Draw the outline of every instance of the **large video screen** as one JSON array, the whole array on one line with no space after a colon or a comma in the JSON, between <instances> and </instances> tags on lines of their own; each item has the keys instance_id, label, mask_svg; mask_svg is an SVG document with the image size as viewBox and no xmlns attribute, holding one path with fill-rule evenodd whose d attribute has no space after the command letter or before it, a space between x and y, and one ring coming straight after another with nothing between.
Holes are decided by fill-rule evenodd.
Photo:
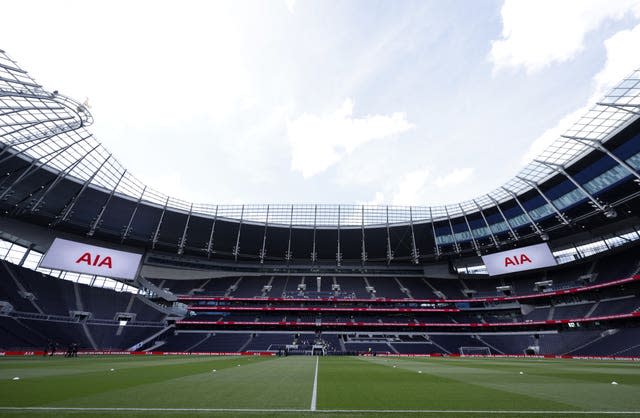
<instances>
[{"instance_id":1,"label":"large video screen","mask_svg":"<svg viewBox=\"0 0 640 418\"><path fill-rule=\"evenodd\" d=\"M56 238L51 246L42 259L39 266L45 268L123 279L134 280L136 275L143 255L127 252Z\"/></svg>"},{"instance_id":2,"label":"large video screen","mask_svg":"<svg viewBox=\"0 0 640 418\"><path fill-rule=\"evenodd\" d=\"M488 271L491 276L504 274L547 267L556 265L557 263L547 243L542 243L534 245L482 256L482 259Z\"/></svg>"}]
</instances>

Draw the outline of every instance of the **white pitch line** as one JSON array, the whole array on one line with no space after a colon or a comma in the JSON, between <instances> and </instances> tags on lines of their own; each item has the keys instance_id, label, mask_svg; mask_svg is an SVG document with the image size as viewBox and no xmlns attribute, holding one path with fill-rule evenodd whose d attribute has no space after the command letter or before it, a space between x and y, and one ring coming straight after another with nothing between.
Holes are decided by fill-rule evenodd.
<instances>
[{"instance_id":1,"label":"white pitch line","mask_svg":"<svg viewBox=\"0 0 640 418\"><path fill-rule=\"evenodd\" d=\"M640 411L605 411L541 410L457 410L416 409L414 410L408 409L403 410L363 409L333 409L331 410L323 410L317 411L323 413L370 413L401 414L422 414L426 413L437 414L481 414L485 415L490 414L495 415L499 414L548 415L640 415ZM155 408L133 407L0 407L0 411L73 411L96 412L267 412L309 412L309 409L300 409L274 408L270 409L252 408Z\"/></svg>"},{"instance_id":2,"label":"white pitch line","mask_svg":"<svg viewBox=\"0 0 640 418\"><path fill-rule=\"evenodd\" d=\"M318 373L319 357L316 357L316 361L314 379L312 395L310 409L312 411L316 411L317 407L317 381Z\"/></svg>"}]
</instances>

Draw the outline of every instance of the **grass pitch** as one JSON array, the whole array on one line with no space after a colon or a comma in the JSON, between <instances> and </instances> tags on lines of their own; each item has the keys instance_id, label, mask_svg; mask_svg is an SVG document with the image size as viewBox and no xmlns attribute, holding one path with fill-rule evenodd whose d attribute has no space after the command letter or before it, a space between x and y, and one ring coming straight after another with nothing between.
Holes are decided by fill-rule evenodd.
<instances>
[{"instance_id":1,"label":"grass pitch","mask_svg":"<svg viewBox=\"0 0 640 418\"><path fill-rule=\"evenodd\" d=\"M303 357L272 358L262 357L108 357L73 358L0 358L0 415L25 417L56 416L248 416L407 416L575 416L579 415L640 416L640 364L609 361L467 358Z\"/></svg>"}]
</instances>

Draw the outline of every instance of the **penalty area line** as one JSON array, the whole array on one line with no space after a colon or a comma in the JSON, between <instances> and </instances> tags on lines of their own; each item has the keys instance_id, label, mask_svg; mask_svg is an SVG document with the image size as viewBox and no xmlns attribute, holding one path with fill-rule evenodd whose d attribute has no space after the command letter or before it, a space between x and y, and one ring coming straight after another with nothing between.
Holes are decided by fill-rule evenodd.
<instances>
[{"instance_id":1,"label":"penalty area line","mask_svg":"<svg viewBox=\"0 0 640 418\"><path fill-rule=\"evenodd\" d=\"M474 410L470 409L464 410L411 409L397 410L371 409L331 409L329 410L314 410L314 412L331 414L336 413L342 414L347 413L374 413L397 414L481 414L485 415L490 414L497 415L502 414L541 415L640 415L640 411L604 411L540 410ZM274 412L310 412L310 409L264 408L180 408L111 407L0 407L0 411L71 411L94 412L263 412L267 413Z\"/></svg>"}]
</instances>

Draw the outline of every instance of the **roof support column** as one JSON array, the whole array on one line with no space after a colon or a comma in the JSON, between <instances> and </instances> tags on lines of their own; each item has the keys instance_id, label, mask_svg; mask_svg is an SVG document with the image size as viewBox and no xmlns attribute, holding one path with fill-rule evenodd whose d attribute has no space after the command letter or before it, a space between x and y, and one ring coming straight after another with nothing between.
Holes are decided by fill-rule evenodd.
<instances>
[{"instance_id":1,"label":"roof support column","mask_svg":"<svg viewBox=\"0 0 640 418\"><path fill-rule=\"evenodd\" d=\"M311 262L314 263L317 261L316 242L316 237L317 217L317 205L315 205L314 208L314 214L313 235L313 239L311 257Z\"/></svg>"},{"instance_id":2,"label":"roof support column","mask_svg":"<svg viewBox=\"0 0 640 418\"><path fill-rule=\"evenodd\" d=\"M207 258L210 258L213 252L213 242L215 230L216 223L218 214L218 210L219 206L217 204L211 228L208 243L206 248Z\"/></svg>"},{"instance_id":3,"label":"roof support column","mask_svg":"<svg viewBox=\"0 0 640 418\"><path fill-rule=\"evenodd\" d=\"M98 227L107 208L119 185L127 172L127 170L124 170L117 182L115 186L114 186L105 202L101 208L96 218L92 224L89 231L87 232L87 236L93 236Z\"/></svg>"},{"instance_id":4,"label":"roof support column","mask_svg":"<svg viewBox=\"0 0 640 418\"><path fill-rule=\"evenodd\" d=\"M158 241L159 237L159 233L163 220L169 201L169 197L168 195L164 205L155 232L152 239L152 249L154 249Z\"/></svg>"},{"instance_id":5,"label":"roof support column","mask_svg":"<svg viewBox=\"0 0 640 418\"><path fill-rule=\"evenodd\" d=\"M486 226L495 247L499 249L500 245L491 228L486 218L482 209L478 203L474 200L472 200L478 209L479 212Z\"/></svg>"},{"instance_id":6,"label":"roof support column","mask_svg":"<svg viewBox=\"0 0 640 418\"><path fill-rule=\"evenodd\" d=\"M391 247L390 237L389 216L389 208L387 204L386 209L386 231L387 249L386 253L387 265L391 264L390 263L394 258L394 254Z\"/></svg>"},{"instance_id":7,"label":"roof support column","mask_svg":"<svg viewBox=\"0 0 640 418\"><path fill-rule=\"evenodd\" d=\"M616 212L607 205L604 205L591 194L569 174L566 171L562 166L556 164L548 163L538 160L534 160L534 161L551 169L563 175L575 185L590 201L592 206L597 209L603 212L607 217L612 218L616 216Z\"/></svg>"},{"instance_id":8,"label":"roof support column","mask_svg":"<svg viewBox=\"0 0 640 418\"><path fill-rule=\"evenodd\" d=\"M288 241L287 250L285 254L285 260L286 260L288 264L292 259L291 245L292 237L292 231L293 217L294 205L292 204L291 206L290 219L288 237Z\"/></svg>"},{"instance_id":9,"label":"roof support column","mask_svg":"<svg viewBox=\"0 0 640 418\"><path fill-rule=\"evenodd\" d=\"M194 203L191 203L188 215L185 224L182 236L180 240L178 250L178 254L181 255L183 254L187 239L186 240L190 219L192 214L193 204Z\"/></svg>"},{"instance_id":10,"label":"roof support column","mask_svg":"<svg viewBox=\"0 0 640 418\"><path fill-rule=\"evenodd\" d=\"M474 249L478 255L481 255L481 253L472 231L471 227L470 229L470 224L467 217L466 213L463 208L461 204L459 204L459 207L463 215L464 220L471 238L472 246L473 244Z\"/></svg>"},{"instance_id":11,"label":"roof support column","mask_svg":"<svg viewBox=\"0 0 640 418\"><path fill-rule=\"evenodd\" d=\"M43 138L30 138L14 143L10 143L6 144L4 149L0 153L0 157L4 154L9 152L9 150L14 148L16 145L20 145L34 141L37 141L29 146L21 150L14 154L7 156L0 160L0 164L12 158L12 157L19 156L25 153L29 150L37 146L51 138L57 135L50 135L52 136L47 136Z\"/></svg>"},{"instance_id":12,"label":"roof support column","mask_svg":"<svg viewBox=\"0 0 640 418\"><path fill-rule=\"evenodd\" d=\"M622 110L635 115L640 115L640 107L639 105L631 104L624 104L612 103L598 102L597 105L615 108L621 110Z\"/></svg>"},{"instance_id":13,"label":"roof support column","mask_svg":"<svg viewBox=\"0 0 640 418\"><path fill-rule=\"evenodd\" d=\"M32 174L37 168L37 163L41 161L38 159L33 159L31 163L27 167L25 171L6 189L0 194L0 200L4 198L8 192L12 190L18 183ZM70 144L68 144L63 147L49 153L42 157L47 157L47 159L41 162L41 166L47 166L49 162L53 160L58 155L90 137L90 135L88 136L77 140Z\"/></svg>"},{"instance_id":14,"label":"roof support column","mask_svg":"<svg viewBox=\"0 0 640 418\"><path fill-rule=\"evenodd\" d=\"M437 235L436 234L435 225L432 213L432 209L433 208L429 207L430 219L434 241L434 244L436 253L436 257L439 258L441 254L440 251L438 243Z\"/></svg>"},{"instance_id":15,"label":"roof support column","mask_svg":"<svg viewBox=\"0 0 640 418\"><path fill-rule=\"evenodd\" d=\"M461 249L459 245L455 236L455 233L453 228L451 219L447 209L446 204L444 207L446 216L449 224L452 236L454 247L454 251L460 254L461 250Z\"/></svg>"},{"instance_id":16,"label":"roof support column","mask_svg":"<svg viewBox=\"0 0 640 418\"><path fill-rule=\"evenodd\" d=\"M127 237L128 237L131 230L131 226L138 209L139 206L144 195L146 191L147 186L144 186L140 196L137 201L133 211L126 227L123 231L121 238L121 243L123 243Z\"/></svg>"},{"instance_id":17,"label":"roof support column","mask_svg":"<svg viewBox=\"0 0 640 418\"><path fill-rule=\"evenodd\" d=\"M78 165L88 156L96 149L97 149L99 145L96 145L88 152L79 159L72 163L63 170L59 172L55 179L51 182L47 188L33 204L30 209L31 214L32 213L36 212L46 196L72 171Z\"/></svg>"},{"instance_id":18,"label":"roof support column","mask_svg":"<svg viewBox=\"0 0 640 418\"><path fill-rule=\"evenodd\" d=\"M507 226L509 231L510 231L512 238L512 239L517 240L518 236L511 226L508 220L504 214L498 202L492 197L488 194L486 196L494 203L504 221Z\"/></svg>"},{"instance_id":19,"label":"roof support column","mask_svg":"<svg viewBox=\"0 0 640 418\"><path fill-rule=\"evenodd\" d=\"M337 234L337 245L336 260L337 266L341 266L342 258L341 248L340 243L340 222L341 208L339 204L338 207L338 213Z\"/></svg>"},{"instance_id":20,"label":"roof support column","mask_svg":"<svg viewBox=\"0 0 640 418\"><path fill-rule=\"evenodd\" d=\"M364 217L365 219L364 210L364 205L362 205L361 208L361 262L363 266L367 260L367 256L365 242L365 238Z\"/></svg>"},{"instance_id":21,"label":"roof support column","mask_svg":"<svg viewBox=\"0 0 640 418\"><path fill-rule=\"evenodd\" d=\"M26 128L30 128L45 123L58 122L62 122L75 119L75 118L71 116L69 117L62 117L53 119L49 119L44 121L28 122L20 122L4 124L1 124L0 127L5 128L7 127L22 126L21 130ZM18 131L14 131L4 134L7 135L12 134Z\"/></svg>"},{"instance_id":22,"label":"roof support column","mask_svg":"<svg viewBox=\"0 0 640 418\"><path fill-rule=\"evenodd\" d=\"M545 195L537 184L522 177L517 176L517 178L526 183L535 189L543 198L555 212L559 220L566 225L570 223L567 217L562 213L559 210L551 200Z\"/></svg>"},{"instance_id":23,"label":"roof support column","mask_svg":"<svg viewBox=\"0 0 640 418\"><path fill-rule=\"evenodd\" d=\"M548 241L548 235L541 230L530 214L524 207L521 202L518 198L517 195L504 187L501 188L507 193L514 199L529 221L531 225L534 230L544 241Z\"/></svg>"},{"instance_id":24,"label":"roof support column","mask_svg":"<svg viewBox=\"0 0 640 418\"><path fill-rule=\"evenodd\" d=\"M241 229L243 224L244 210L245 205L242 205L241 209L241 213L236 240L236 243L233 249L232 253L234 257L234 260L237 262L239 254L240 254L240 249L239 245L241 234Z\"/></svg>"},{"instance_id":25,"label":"roof support column","mask_svg":"<svg viewBox=\"0 0 640 418\"><path fill-rule=\"evenodd\" d=\"M410 215L410 225L412 244L412 248L411 255L412 261L415 265L419 263L419 251L417 247L416 248L416 243L414 229L412 214L412 208L410 205L409 209Z\"/></svg>"},{"instance_id":26,"label":"roof support column","mask_svg":"<svg viewBox=\"0 0 640 418\"><path fill-rule=\"evenodd\" d=\"M83 193L93 180L97 174L101 171L104 166L110 159L112 155L108 155L101 164L98 168L84 183L81 188L67 205L66 207L56 220L54 221L52 226L56 226L58 224L67 220L76 204Z\"/></svg>"},{"instance_id":27,"label":"roof support column","mask_svg":"<svg viewBox=\"0 0 640 418\"><path fill-rule=\"evenodd\" d=\"M267 205L267 209L266 216L264 231L263 235L262 246L259 254L260 264L264 264L264 260L266 256L266 243L268 226L270 205Z\"/></svg>"},{"instance_id":28,"label":"roof support column","mask_svg":"<svg viewBox=\"0 0 640 418\"><path fill-rule=\"evenodd\" d=\"M571 136L561 135L565 138L574 140L578 142L591 148L596 149L604 153L611 158L617 163L624 168L632 175L636 178L635 182L640 182L640 175L633 167L610 151L599 141L594 139L582 138Z\"/></svg>"}]
</instances>

